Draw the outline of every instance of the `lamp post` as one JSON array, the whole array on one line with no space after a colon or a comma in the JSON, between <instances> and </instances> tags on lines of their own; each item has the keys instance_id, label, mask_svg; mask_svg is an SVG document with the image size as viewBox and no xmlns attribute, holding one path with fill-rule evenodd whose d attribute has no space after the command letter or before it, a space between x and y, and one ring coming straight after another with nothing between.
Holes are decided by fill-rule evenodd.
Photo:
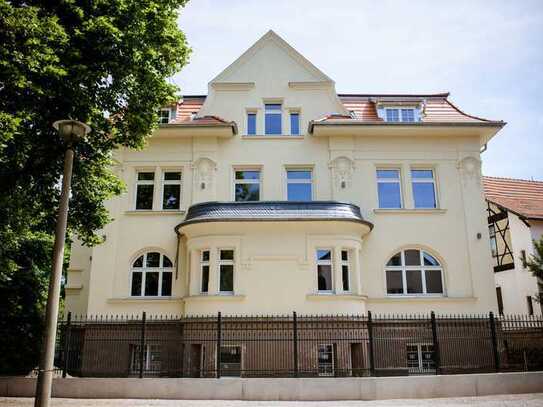
<instances>
[{"instance_id":1,"label":"lamp post","mask_svg":"<svg viewBox=\"0 0 543 407\"><path fill-rule=\"evenodd\" d=\"M50 402L54 363L55 344L60 294L60 287L62 272L65 239L67 224L68 209L74 154L74 145L91 131L89 125L73 120L61 120L53 123L54 127L64 139L66 146L60 203L58 210L53 253L52 269L49 282L48 295L46 309L46 323L45 332L35 397L35 407L48 407Z\"/></svg>"}]
</instances>

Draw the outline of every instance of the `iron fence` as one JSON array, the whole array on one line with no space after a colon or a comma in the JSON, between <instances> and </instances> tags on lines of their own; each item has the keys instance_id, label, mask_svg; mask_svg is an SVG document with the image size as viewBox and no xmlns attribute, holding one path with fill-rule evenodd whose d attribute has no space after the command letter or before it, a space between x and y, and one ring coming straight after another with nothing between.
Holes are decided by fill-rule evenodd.
<instances>
[{"instance_id":1,"label":"iron fence","mask_svg":"<svg viewBox=\"0 0 543 407\"><path fill-rule=\"evenodd\" d=\"M148 318L145 313L138 317L101 317L77 318L70 315L58 325L61 333L56 365L62 368L63 375L90 377L194 377L211 378L229 376L252 377L343 377L471 373L509 371L543 370L543 319L531 316L518 316L496 317L492 314L480 316L444 316L440 315L374 316L369 311L366 315L346 316L302 316L295 313L287 316L224 316L160 317Z\"/></svg>"}]
</instances>

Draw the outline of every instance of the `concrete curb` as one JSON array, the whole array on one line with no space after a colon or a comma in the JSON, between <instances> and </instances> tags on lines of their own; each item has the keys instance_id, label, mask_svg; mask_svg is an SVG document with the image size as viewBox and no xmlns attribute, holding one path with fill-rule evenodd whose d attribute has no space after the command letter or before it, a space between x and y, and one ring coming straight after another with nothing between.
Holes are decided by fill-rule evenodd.
<instances>
[{"instance_id":1,"label":"concrete curb","mask_svg":"<svg viewBox=\"0 0 543 407\"><path fill-rule=\"evenodd\" d=\"M543 372L519 372L512 373L393 377L349 378L233 378L211 379L177 378L56 378L53 382L53 397L63 398L148 399L227 400L292 401L365 400L483 396L503 394L535 393L543 391ZM34 397L36 378L12 377L0 377L0 397Z\"/></svg>"}]
</instances>

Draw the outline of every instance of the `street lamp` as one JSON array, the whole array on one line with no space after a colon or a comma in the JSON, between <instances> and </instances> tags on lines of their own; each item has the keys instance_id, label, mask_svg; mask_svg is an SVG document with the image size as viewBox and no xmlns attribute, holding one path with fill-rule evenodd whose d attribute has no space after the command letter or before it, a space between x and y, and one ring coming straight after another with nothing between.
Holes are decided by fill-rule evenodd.
<instances>
[{"instance_id":1,"label":"street lamp","mask_svg":"<svg viewBox=\"0 0 543 407\"><path fill-rule=\"evenodd\" d=\"M46 322L44 342L40 364L35 397L35 407L48 407L50 402L54 363L55 344L60 294L60 287L62 272L64 248L67 224L68 209L74 154L74 145L88 134L92 130L88 125L74 120L61 120L53 123L53 126L64 139L66 146L60 203L58 210L53 252L52 271L50 276L46 312Z\"/></svg>"}]
</instances>

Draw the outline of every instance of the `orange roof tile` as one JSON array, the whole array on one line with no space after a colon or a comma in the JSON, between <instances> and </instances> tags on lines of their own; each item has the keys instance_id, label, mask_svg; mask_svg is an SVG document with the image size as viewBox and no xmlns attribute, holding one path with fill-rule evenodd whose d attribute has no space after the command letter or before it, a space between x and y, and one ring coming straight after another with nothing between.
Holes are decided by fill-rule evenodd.
<instances>
[{"instance_id":1,"label":"orange roof tile","mask_svg":"<svg viewBox=\"0 0 543 407\"><path fill-rule=\"evenodd\" d=\"M492 177L483 177L483 181L484 191L486 199L507 209L523 217L530 219L539 219L543 220L543 181L535 181L516 179Z\"/></svg>"},{"instance_id":2,"label":"orange roof tile","mask_svg":"<svg viewBox=\"0 0 543 407\"><path fill-rule=\"evenodd\" d=\"M339 119L374 123L384 121L378 117L376 103L400 104L419 103L423 104L423 113L421 117L421 122L426 123L504 123L481 118L463 112L448 100L449 93L438 93L435 94L338 94L339 98L347 110L352 113L352 117L345 116L333 113L319 120L323 121ZM205 94L196 96L185 96L177 105L177 111L175 123L190 122L198 113L206 98Z\"/></svg>"}]
</instances>

